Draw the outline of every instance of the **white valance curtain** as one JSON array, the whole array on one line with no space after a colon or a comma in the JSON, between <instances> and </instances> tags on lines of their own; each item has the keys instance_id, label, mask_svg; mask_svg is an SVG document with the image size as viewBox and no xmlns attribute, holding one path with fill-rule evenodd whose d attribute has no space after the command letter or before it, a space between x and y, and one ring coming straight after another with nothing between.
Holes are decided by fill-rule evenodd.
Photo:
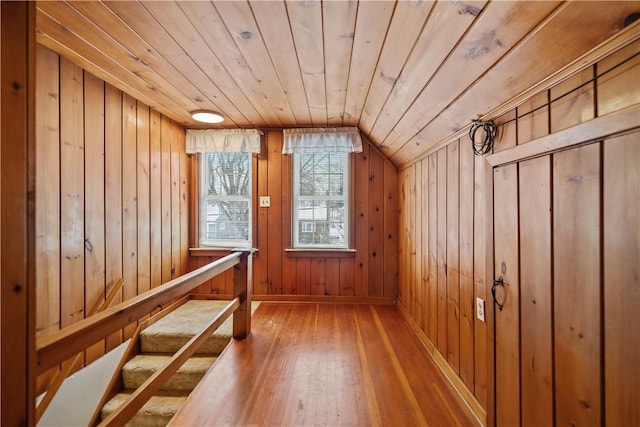
<instances>
[{"instance_id":1,"label":"white valance curtain","mask_svg":"<svg viewBox=\"0 0 640 427\"><path fill-rule=\"evenodd\" d=\"M208 152L237 152L260 153L260 137L263 133L254 129L208 129L200 130L188 129L186 136L186 154Z\"/></svg>"},{"instance_id":2,"label":"white valance curtain","mask_svg":"<svg viewBox=\"0 0 640 427\"><path fill-rule=\"evenodd\" d=\"M358 127L339 127L337 128L310 128L284 129L284 141L282 153L287 154L309 152L362 152L362 145L360 133Z\"/></svg>"}]
</instances>

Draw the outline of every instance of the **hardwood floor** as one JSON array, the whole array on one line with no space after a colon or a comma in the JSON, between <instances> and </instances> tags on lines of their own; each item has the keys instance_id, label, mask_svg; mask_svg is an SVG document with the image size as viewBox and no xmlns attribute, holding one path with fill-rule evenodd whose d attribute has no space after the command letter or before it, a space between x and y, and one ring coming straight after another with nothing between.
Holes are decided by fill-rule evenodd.
<instances>
[{"instance_id":1,"label":"hardwood floor","mask_svg":"<svg viewBox=\"0 0 640 427\"><path fill-rule=\"evenodd\" d=\"M251 425L326 426L368 426L479 425L435 366L426 350L411 331L396 307L376 305L262 303L253 317L252 335L245 340L232 342L173 419L170 426Z\"/></svg>"}]
</instances>

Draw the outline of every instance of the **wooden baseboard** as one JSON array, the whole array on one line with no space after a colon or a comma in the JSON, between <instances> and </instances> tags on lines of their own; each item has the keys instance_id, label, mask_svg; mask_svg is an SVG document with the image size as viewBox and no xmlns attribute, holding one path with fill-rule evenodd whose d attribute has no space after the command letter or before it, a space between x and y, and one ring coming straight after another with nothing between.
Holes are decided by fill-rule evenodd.
<instances>
[{"instance_id":1,"label":"wooden baseboard","mask_svg":"<svg viewBox=\"0 0 640 427\"><path fill-rule=\"evenodd\" d=\"M389 297L344 296L304 295L252 295L252 299L256 301L275 302L298 302L321 303L338 303L361 304L368 304L391 305L395 304L395 298Z\"/></svg>"},{"instance_id":2,"label":"wooden baseboard","mask_svg":"<svg viewBox=\"0 0 640 427\"><path fill-rule=\"evenodd\" d=\"M478 424L483 427L487 425L487 416L486 411L477 400L471 391L467 387L459 376L455 372L448 363L446 359L438 350L428 337L411 316L404 305L400 303L398 307L401 313L411 328L418 337L428 351L436 365L441 371L445 377L459 395L475 417Z\"/></svg>"},{"instance_id":3,"label":"wooden baseboard","mask_svg":"<svg viewBox=\"0 0 640 427\"><path fill-rule=\"evenodd\" d=\"M374 297L336 296L311 295L251 295L252 301L277 302L281 302L294 303L298 302L313 303L335 303L364 304L391 305L395 304L395 299L391 297ZM191 294L191 299L229 300L232 299L232 294Z\"/></svg>"}]
</instances>

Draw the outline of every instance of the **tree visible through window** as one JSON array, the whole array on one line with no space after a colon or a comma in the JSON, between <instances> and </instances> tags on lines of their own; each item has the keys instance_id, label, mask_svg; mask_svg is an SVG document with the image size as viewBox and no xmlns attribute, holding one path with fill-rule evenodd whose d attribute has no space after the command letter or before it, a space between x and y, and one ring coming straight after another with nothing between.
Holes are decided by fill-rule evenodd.
<instances>
[{"instance_id":1,"label":"tree visible through window","mask_svg":"<svg viewBox=\"0 0 640 427\"><path fill-rule=\"evenodd\" d=\"M294 172L293 177L294 186L293 205L293 225L294 247L311 247L348 248L348 157L346 153L328 153L301 153L293 155Z\"/></svg>"},{"instance_id":2,"label":"tree visible through window","mask_svg":"<svg viewBox=\"0 0 640 427\"><path fill-rule=\"evenodd\" d=\"M250 155L246 153L200 153L199 158L200 183L199 224L199 238L200 246L238 247L251 245L251 168Z\"/></svg>"}]
</instances>

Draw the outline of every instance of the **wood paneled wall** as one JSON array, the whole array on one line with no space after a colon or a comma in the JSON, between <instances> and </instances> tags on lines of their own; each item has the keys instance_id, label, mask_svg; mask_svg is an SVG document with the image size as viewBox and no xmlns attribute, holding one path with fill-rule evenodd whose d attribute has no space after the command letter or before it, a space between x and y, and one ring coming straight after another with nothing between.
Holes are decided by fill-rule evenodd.
<instances>
[{"instance_id":1,"label":"wood paneled wall","mask_svg":"<svg viewBox=\"0 0 640 427\"><path fill-rule=\"evenodd\" d=\"M489 395L487 360L492 357L486 324L475 317L475 298L486 300L486 310L492 310L491 285L485 280L493 265L487 263L493 235L487 235L487 221L492 219L491 188L487 188L486 175L490 168L483 158L473 156L468 138L463 138L402 169L399 176L400 214L399 220L400 238L399 300L410 317L476 400L485 410L492 399ZM537 95L495 120L500 128L493 152L498 152L612 112L640 102L640 71L639 42L635 42L548 90ZM638 369L632 367L632 360L638 361L637 353L632 357L615 347L615 343L630 342L640 346L637 328L617 329L613 322L627 322L633 315L630 303L610 305L627 293L637 301L637 276L625 286L618 280L610 288L602 281L596 294L616 292L606 303L594 302L596 315L592 324L597 328L602 323L607 334L606 356L621 359L618 367L606 362L607 376L614 373L619 376L622 368L638 381ZM573 304L571 291L556 292L556 307ZM525 250L537 252L536 244L528 234L520 234ZM622 167L622 157L604 157L610 168ZM600 365L602 355L594 354L596 368ZM581 217L582 212L572 211L566 215ZM591 317L592 313L581 311L578 316ZM638 204L637 193L633 196L630 204ZM536 352L553 352L552 348L540 349ZM572 258L566 246L563 256ZM597 317L605 307L606 317ZM582 284L574 281L571 286L579 288ZM554 253L558 257L563 249L559 247ZM562 320L566 316L558 315L556 320Z\"/></svg>"},{"instance_id":2,"label":"wood paneled wall","mask_svg":"<svg viewBox=\"0 0 640 427\"><path fill-rule=\"evenodd\" d=\"M363 152L353 155L351 174L353 191L351 201L353 230L351 234L351 246L356 253L311 251L307 252L287 251L291 246L291 207L292 175L291 156L282 155L282 131L271 130L264 133L262 151L254 165L254 207L256 211L254 227L254 245L259 251L254 261L253 288L255 298L266 300L341 300L392 303L397 295L398 250L397 225L398 212L397 187L397 169L363 138ZM205 294L229 294L232 285L229 276L213 279L199 288L199 292ZM192 257L192 269L209 262L217 256L200 254ZM271 206L267 208L257 208L257 196L271 196Z\"/></svg>"},{"instance_id":3,"label":"wood paneled wall","mask_svg":"<svg viewBox=\"0 0 640 427\"><path fill-rule=\"evenodd\" d=\"M188 270L188 180L191 168L184 150L185 133L182 127L46 48L38 45L36 63L36 204L37 334L42 336L69 325L90 315L119 278L125 278L123 290L116 302L125 300L180 275ZM86 350L85 362L89 363L119 344L133 332L133 325Z\"/></svg>"}]
</instances>

